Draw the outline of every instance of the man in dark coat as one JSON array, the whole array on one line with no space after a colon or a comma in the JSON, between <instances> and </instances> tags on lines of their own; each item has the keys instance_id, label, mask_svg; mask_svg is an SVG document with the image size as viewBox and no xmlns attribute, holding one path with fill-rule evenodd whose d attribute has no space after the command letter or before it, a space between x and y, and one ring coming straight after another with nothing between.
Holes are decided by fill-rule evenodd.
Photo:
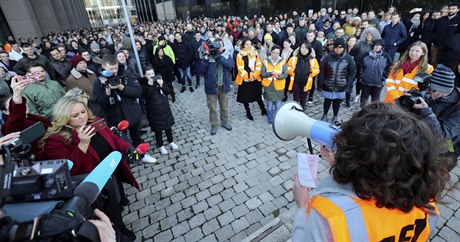
<instances>
[{"instance_id":1,"label":"man in dark coat","mask_svg":"<svg viewBox=\"0 0 460 242\"><path fill-rule=\"evenodd\" d=\"M435 20L432 32L432 38L433 46L437 51L437 55L432 57L432 64L443 64L448 67L455 71L460 60L460 56L455 56L453 59L451 55L447 60L445 55L452 50L456 51L456 45L459 45L454 40L456 35L460 34L460 17L458 14L459 8L459 4L450 4L448 8L448 15ZM455 53L458 55L458 51Z\"/></svg>"},{"instance_id":2,"label":"man in dark coat","mask_svg":"<svg viewBox=\"0 0 460 242\"><path fill-rule=\"evenodd\" d=\"M394 57L396 53L397 48L407 39L407 32L405 27L400 21L401 18L399 13L393 13L391 19L391 23L385 26L382 32L381 36L384 41L385 45L385 49L391 58L394 59Z\"/></svg>"},{"instance_id":3,"label":"man in dark coat","mask_svg":"<svg viewBox=\"0 0 460 242\"><path fill-rule=\"evenodd\" d=\"M216 58L206 53L202 58L199 67L199 73L204 74L204 79L205 91L207 98L208 107L210 111L211 131L211 135L215 135L217 132L218 121L217 116L217 101L219 101L220 111L221 126L229 131L233 129L228 123L228 93L231 89L230 85L231 81L230 73L231 69L235 67L235 63L232 57L228 56L223 56L224 44L222 40L216 39L213 43L220 43L220 47L218 51L222 54Z\"/></svg>"},{"instance_id":4,"label":"man in dark coat","mask_svg":"<svg viewBox=\"0 0 460 242\"><path fill-rule=\"evenodd\" d=\"M195 73L196 83L195 89L196 88L197 89L200 85L200 76L197 72L197 69L199 65L200 60L198 50L199 52L199 49L202 45L204 41L201 39L201 35L198 31L197 33L196 31L194 39L192 39L191 43L193 47L194 52L193 57L193 63L192 68L193 66L193 72Z\"/></svg>"},{"instance_id":5,"label":"man in dark coat","mask_svg":"<svg viewBox=\"0 0 460 242\"><path fill-rule=\"evenodd\" d=\"M97 103L103 107L106 112L107 121L110 126L117 126L120 121L125 120L129 121L129 132L134 146L137 146L142 143L141 132L140 134L141 124L141 109L139 105L139 100L142 91L141 87L136 79L130 78L130 75L118 72L119 70L119 66L115 56L107 54L102 58L102 67L103 69L112 73L111 79L100 77L94 82L93 95ZM147 154L142 161L148 163L152 163L156 162L156 159Z\"/></svg>"},{"instance_id":6,"label":"man in dark coat","mask_svg":"<svg viewBox=\"0 0 460 242\"><path fill-rule=\"evenodd\" d=\"M56 47L54 47L50 50L50 54L52 58L52 59L50 63L51 65L54 69L56 74L55 75L56 79L55 80L59 82L63 87L66 85L66 80L69 75L71 70L72 70L72 65L70 60L66 59Z\"/></svg>"},{"instance_id":7,"label":"man in dark coat","mask_svg":"<svg viewBox=\"0 0 460 242\"><path fill-rule=\"evenodd\" d=\"M185 83L185 78L187 78L188 83L190 91L193 92L194 90L192 86L191 72L191 68L193 57L193 53L194 53L192 45L187 41L182 39L182 34L178 32L174 33L175 41L171 46L174 52L176 60L176 67L178 68L180 75L180 80L179 80L182 85L181 94L186 90Z\"/></svg>"},{"instance_id":8,"label":"man in dark coat","mask_svg":"<svg viewBox=\"0 0 460 242\"><path fill-rule=\"evenodd\" d=\"M308 33L307 31L306 38L307 42L311 44L311 46L315 53L315 57L319 64L321 61L323 52L322 54L322 51L323 47L321 43L321 42L316 39L316 35L315 31L309 31ZM315 75L311 90L309 92L308 103L313 103L313 97L316 85L315 84L315 80L316 82L317 78Z\"/></svg>"}]
</instances>

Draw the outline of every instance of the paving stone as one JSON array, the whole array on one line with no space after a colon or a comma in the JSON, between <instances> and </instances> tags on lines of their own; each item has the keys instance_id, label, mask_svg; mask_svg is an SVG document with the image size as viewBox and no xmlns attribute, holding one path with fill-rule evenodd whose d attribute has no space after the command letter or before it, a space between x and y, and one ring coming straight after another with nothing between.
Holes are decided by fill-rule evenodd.
<instances>
[{"instance_id":1,"label":"paving stone","mask_svg":"<svg viewBox=\"0 0 460 242\"><path fill-rule=\"evenodd\" d=\"M160 227L159 223L155 223L153 224L148 226L142 230L142 236L145 238L153 238L154 235L160 232Z\"/></svg>"},{"instance_id":2,"label":"paving stone","mask_svg":"<svg viewBox=\"0 0 460 242\"><path fill-rule=\"evenodd\" d=\"M196 215L197 214L207 209L208 207L208 205L206 201L202 201L192 206L193 211Z\"/></svg>"},{"instance_id":3,"label":"paving stone","mask_svg":"<svg viewBox=\"0 0 460 242\"><path fill-rule=\"evenodd\" d=\"M236 218L241 218L239 217L243 216L249 212L249 211L248 207L244 204L242 204L236 207L231 210L233 214L235 217Z\"/></svg>"},{"instance_id":4,"label":"paving stone","mask_svg":"<svg viewBox=\"0 0 460 242\"><path fill-rule=\"evenodd\" d=\"M153 213L149 216L150 218L151 223L156 223L154 222L160 221L166 217L166 213L165 209L164 209L157 211Z\"/></svg>"},{"instance_id":5,"label":"paving stone","mask_svg":"<svg viewBox=\"0 0 460 242\"><path fill-rule=\"evenodd\" d=\"M211 234L202 239L202 241L207 242L216 242L218 241L215 235L213 234Z\"/></svg>"},{"instance_id":6,"label":"paving stone","mask_svg":"<svg viewBox=\"0 0 460 242\"><path fill-rule=\"evenodd\" d=\"M209 208L204 211L204 214L206 218L208 221L218 216L219 215L223 214L222 213L219 207L217 205L213 207L211 207Z\"/></svg>"},{"instance_id":7,"label":"paving stone","mask_svg":"<svg viewBox=\"0 0 460 242\"><path fill-rule=\"evenodd\" d=\"M260 211L266 216L270 214L277 209L278 209L273 203L269 202L264 204L259 207Z\"/></svg>"},{"instance_id":8,"label":"paving stone","mask_svg":"<svg viewBox=\"0 0 460 242\"><path fill-rule=\"evenodd\" d=\"M154 237L154 241L171 241L173 238L171 231L172 230L168 230L164 231L160 233L155 236Z\"/></svg>"},{"instance_id":9,"label":"paving stone","mask_svg":"<svg viewBox=\"0 0 460 242\"><path fill-rule=\"evenodd\" d=\"M247 207L251 210L253 210L259 207L262 203L257 197L255 198L253 198L249 200L245 203Z\"/></svg>"},{"instance_id":10,"label":"paving stone","mask_svg":"<svg viewBox=\"0 0 460 242\"><path fill-rule=\"evenodd\" d=\"M447 241L460 241L460 235L450 228L446 226L442 228L439 233L440 236Z\"/></svg>"},{"instance_id":11,"label":"paving stone","mask_svg":"<svg viewBox=\"0 0 460 242\"><path fill-rule=\"evenodd\" d=\"M172 215L160 221L160 225L162 230L163 231L176 225L178 221L176 215Z\"/></svg>"},{"instance_id":12,"label":"paving stone","mask_svg":"<svg viewBox=\"0 0 460 242\"><path fill-rule=\"evenodd\" d=\"M192 230L184 235L185 241L190 242L200 241L204 236L200 228L196 228Z\"/></svg>"},{"instance_id":13,"label":"paving stone","mask_svg":"<svg viewBox=\"0 0 460 242\"><path fill-rule=\"evenodd\" d=\"M176 238L188 232L190 229L189 223L186 221L183 222L178 224L172 227L171 230L173 234L174 238Z\"/></svg>"},{"instance_id":14,"label":"paving stone","mask_svg":"<svg viewBox=\"0 0 460 242\"><path fill-rule=\"evenodd\" d=\"M241 182L243 183L239 183L234 186L233 187L236 193L239 193L244 191L249 188L246 184L247 183Z\"/></svg>"},{"instance_id":15,"label":"paving stone","mask_svg":"<svg viewBox=\"0 0 460 242\"><path fill-rule=\"evenodd\" d=\"M231 211L228 211L223 214L217 217L218 220L221 226L224 226L230 223L235 220L235 218Z\"/></svg>"},{"instance_id":16,"label":"paving stone","mask_svg":"<svg viewBox=\"0 0 460 242\"><path fill-rule=\"evenodd\" d=\"M206 200L208 203L208 205L212 207L213 206L219 203L223 200L220 194L216 194L216 195L210 197Z\"/></svg>"},{"instance_id":17,"label":"paving stone","mask_svg":"<svg viewBox=\"0 0 460 242\"><path fill-rule=\"evenodd\" d=\"M204 200L210 197L211 196L211 192L210 194L209 190L204 190L196 194L196 198L199 202L200 201Z\"/></svg>"},{"instance_id":18,"label":"paving stone","mask_svg":"<svg viewBox=\"0 0 460 242\"><path fill-rule=\"evenodd\" d=\"M181 202L183 208L186 208L191 206L197 203L197 198L196 200L195 196L190 196L192 197L188 197Z\"/></svg>"},{"instance_id":19,"label":"paving stone","mask_svg":"<svg viewBox=\"0 0 460 242\"><path fill-rule=\"evenodd\" d=\"M227 225L217 230L215 234L219 242L220 241L224 241L228 239L234 235L235 233L232 228L231 225Z\"/></svg>"},{"instance_id":20,"label":"paving stone","mask_svg":"<svg viewBox=\"0 0 460 242\"><path fill-rule=\"evenodd\" d=\"M218 205L222 212L225 212L235 207L236 206L234 202L232 201L234 200L228 199L226 200L225 200Z\"/></svg>"},{"instance_id":21,"label":"paving stone","mask_svg":"<svg viewBox=\"0 0 460 242\"><path fill-rule=\"evenodd\" d=\"M194 216L189 220L189 224L192 229L196 227L201 226L205 221L206 223L206 219L203 213L199 213L201 214L198 214Z\"/></svg>"},{"instance_id":22,"label":"paving stone","mask_svg":"<svg viewBox=\"0 0 460 242\"><path fill-rule=\"evenodd\" d=\"M192 210L191 206L190 208L185 209L181 211L180 211L177 213L178 221L181 222L188 219L194 215L192 211Z\"/></svg>"}]
</instances>

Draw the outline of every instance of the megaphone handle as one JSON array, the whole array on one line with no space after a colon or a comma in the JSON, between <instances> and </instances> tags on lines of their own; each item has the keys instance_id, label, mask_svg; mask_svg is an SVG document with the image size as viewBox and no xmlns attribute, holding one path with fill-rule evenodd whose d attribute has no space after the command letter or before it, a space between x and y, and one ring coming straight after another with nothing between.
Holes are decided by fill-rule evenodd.
<instances>
[{"instance_id":1,"label":"megaphone handle","mask_svg":"<svg viewBox=\"0 0 460 242\"><path fill-rule=\"evenodd\" d=\"M307 138L307 142L310 153L311 154L313 154L313 149L312 145L311 140L310 138Z\"/></svg>"}]
</instances>

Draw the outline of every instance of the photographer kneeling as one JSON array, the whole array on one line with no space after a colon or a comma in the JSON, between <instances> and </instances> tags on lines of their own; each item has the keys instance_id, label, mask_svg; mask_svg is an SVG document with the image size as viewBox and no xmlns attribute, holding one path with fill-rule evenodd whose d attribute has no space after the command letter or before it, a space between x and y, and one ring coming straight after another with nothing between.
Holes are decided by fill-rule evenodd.
<instances>
[{"instance_id":1,"label":"photographer kneeling","mask_svg":"<svg viewBox=\"0 0 460 242\"><path fill-rule=\"evenodd\" d=\"M440 63L432 74L431 80L429 86L426 91L422 92L422 97L417 98L420 101L413 105L414 112L420 116L426 122L430 125L434 133L447 140L449 147L449 152L455 154L457 158L460 154L460 93L459 89L455 88L455 75L451 70ZM450 169L456 167L453 163Z\"/></svg>"}]
</instances>

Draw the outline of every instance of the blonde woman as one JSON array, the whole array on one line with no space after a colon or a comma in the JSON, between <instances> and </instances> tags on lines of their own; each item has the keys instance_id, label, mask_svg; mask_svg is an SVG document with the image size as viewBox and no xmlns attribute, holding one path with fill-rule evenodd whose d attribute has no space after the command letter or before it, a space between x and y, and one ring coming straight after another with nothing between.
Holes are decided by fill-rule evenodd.
<instances>
[{"instance_id":1,"label":"blonde woman","mask_svg":"<svg viewBox=\"0 0 460 242\"><path fill-rule=\"evenodd\" d=\"M384 102L395 103L395 99L399 98L403 93L412 89L413 88L418 89L417 83L413 80L415 76L420 73L431 73L434 69L432 65L428 64L428 50L426 44L420 41L415 41L395 64L390 72L389 76L386 82L387 92Z\"/></svg>"},{"instance_id":2,"label":"blonde woman","mask_svg":"<svg viewBox=\"0 0 460 242\"><path fill-rule=\"evenodd\" d=\"M262 86L260 80L260 75L262 64L259 59L256 49L252 46L252 41L248 38L242 41L241 49L236 58L236 62L238 71L235 81L238 86L237 102L243 103L246 111L246 115L249 120L254 120L249 107L249 103L256 101L260 107L262 115L266 115L267 111L264 106L263 102L261 98L262 90Z\"/></svg>"},{"instance_id":3,"label":"blonde woman","mask_svg":"<svg viewBox=\"0 0 460 242\"><path fill-rule=\"evenodd\" d=\"M85 103L85 99L74 94L68 96L62 97L56 104L53 110L52 122L53 126L48 129L39 146L45 150L45 159L67 159L73 161L73 167L70 171L71 175L78 175L90 173L101 161L113 151L118 151L126 155L131 145L112 133L109 128L105 128L96 132L94 127L87 125L98 120L91 112ZM121 214L124 206L128 205L129 201L127 199L121 182L128 182L139 190L139 186L125 158L124 157L113 175L114 185L118 189L121 201L114 201L116 196L109 196L109 200L117 204L103 210L108 214L112 222L119 227L122 234L134 240L135 236L134 233L126 228L123 222Z\"/></svg>"}]
</instances>

